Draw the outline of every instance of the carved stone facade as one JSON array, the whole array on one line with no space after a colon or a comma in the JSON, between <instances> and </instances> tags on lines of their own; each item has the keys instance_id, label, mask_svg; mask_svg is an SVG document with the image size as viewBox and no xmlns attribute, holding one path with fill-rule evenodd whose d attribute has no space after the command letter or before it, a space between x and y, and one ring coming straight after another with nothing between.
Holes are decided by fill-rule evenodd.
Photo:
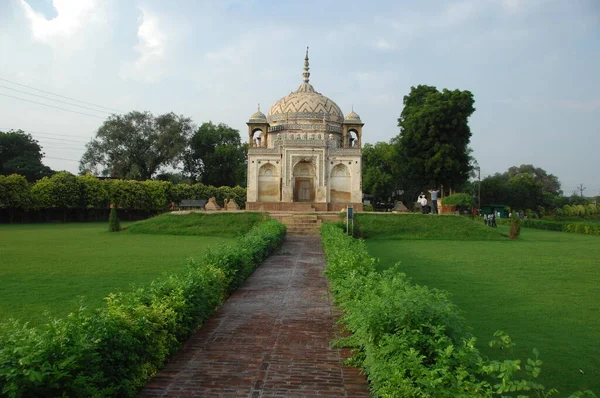
<instances>
[{"instance_id":1,"label":"carved stone facade","mask_svg":"<svg viewBox=\"0 0 600 398\"><path fill-rule=\"evenodd\" d=\"M358 211L362 211L361 159L362 121L353 111L344 117L340 108L335 102L315 91L309 80L309 64L307 51L303 73L304 81L296 91L276 102L266 116L258 109L247 122L249 138L247 196L246 207L250 210L292 210L338 211L351 204Z\"/></svg>"}]
</instances>

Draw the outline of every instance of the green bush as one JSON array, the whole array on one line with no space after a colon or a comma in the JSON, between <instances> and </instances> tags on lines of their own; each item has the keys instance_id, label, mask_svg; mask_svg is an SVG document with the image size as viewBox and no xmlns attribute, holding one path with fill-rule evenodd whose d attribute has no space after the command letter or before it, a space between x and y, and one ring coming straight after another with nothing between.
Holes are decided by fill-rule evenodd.
<instances>
[{"instance_id":1,"label":"green bush","mask_svg":"<svg viewBox=\"0 0 600 398\"><path fill-rule=\"evenodd\" d=\"M549 221L544 219L540 220L528 219L524 219L520 221L522 227L541 229L574 233L577 233L589 235L600 235L600 224L591 222L577 222L571 221L567 222L559 221Z\"/></svg>"},{"instance_id":2,"label":"green bush","mask_svg":"<svg viewBox=\"0 0 600 398\"><path fill-rule=\"evenodd\" d=\"M368 205L364 205L363 207L363 211L366 212L373 212L374 210L374 206L370 204Z\"/></svg>"},{"instance_id":3,"label":"green bush","mask_svg":"<svg viewBox=\"0 0 600 398\"><path fill-rule=\"evenodd\" d=\"M521 223L521 219L515 214L512 214L510 221L509 239L513 240L518 238L520 234Z\"/></svg>"},{"instance_id":4,"label":"green bush","mask_svg":"<svg viewBox=\"0 0 600 398\"><path fill-rule=\"evenodd\" d=\"M465 208L469 208L474 205L474 201L473 197L469 194L463 193L455 193L457 194L450 195L442 198L442 204L445 206L455 206Z\"/></svg>"},{"instance_id":5,"label":"green bush","mask_svg":"<svg viewBox=\"0 0 600 398\"><path fill-rule=\"evenodd\" d=\"M541 362L535 349L533 359L527 359L525 367L519 359L498 361L482 358L475 346L476 341L459 311L444 292L413 284L396 266L383 272L376 272L376 260L368 254L365 242L347 236L337 224L324 224L321 229L322 240L327 259L326 273L336 302L342 310L342 321L350 335L337 342L354 350L349 362L365 369L374 397L489 397L502 395L506 392L519 392L521 397L550 395L555 390L547 390L535 381L541 370ZM505 333L498 331L490 345L508 349L513 343ZM579 396L594 396L592 392L581 392Z\"/></svg>"},{"instance_id":6,"label":"green bush","mask_svg":"<svg viewBox=\"0 0 600 398\"><path fill-rule=\"evenodd\" d=\"M76 176L67 172L60 172L50 177L45 177L37 181L31 187L24 177L16 174L6 177L0 175L0 208L6 208L10 211L19 210L26 210L32 208L37 210L56 208L65 210L70 209L106 209L110 202L120 208L132 209L153 212L160 212L168 209L171 202L178 203L185 199L208 199L214 196L219 204L223 205L224 199L234 199L241 208L245 208L246 194L246 189L238 186L234 187L214 187L201 184L187 185L155 180L140 181L132 180L101 180L89 174L82 176Z\"/></svg>"},{"instance_id":7,"label":"green bush","mask_svg":"<svg viewBox=\"0 0 600 398\"><path fill-rule=\"evenodd\" d=\"M117 212L116 208L112 207L110 212L109 219L109 232L118 232L121 230L120 223Z\"/></svg>"},{"instance_id":8,"label":"green bush","mask_svg":"<svg viewBox=\"0 0 600 398\"><path fill-rule=\"evenodd\" d=\"M14 321L0 325L0 395L13 397L56 396L134 396L160 368L168 357L178 350L183 341L212 314L227 294L240 284L265 257L279 246L285 235L285 226L274 220L268 220L256 226L233 246L216 249L198 261L191 260L185 273L159 278L149 285L129 292L108 295L106 306L90 314L83 309L64 319L56 320L38 328L32 328Z\"/></svg>"}]
</instances>

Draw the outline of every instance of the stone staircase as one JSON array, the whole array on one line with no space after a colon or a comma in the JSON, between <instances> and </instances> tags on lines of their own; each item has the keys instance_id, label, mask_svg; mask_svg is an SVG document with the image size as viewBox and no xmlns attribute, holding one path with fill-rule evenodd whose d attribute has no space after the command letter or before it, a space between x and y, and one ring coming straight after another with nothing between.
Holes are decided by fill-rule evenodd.
<instances>
[{"instance_id":1,"label":"stone staircase","mask_svg":"<svg viewBox=\"0 0 600 398\"><path fill-rule=\"evenodd\" d=\"M316 215L302 214L296 214L294 215L288 215L281 217L281 222L285 224L287 228L287 234L291 236L312 236L319 235L319 228L322 224L322 220Z\"/></svg>"}]
</instances>

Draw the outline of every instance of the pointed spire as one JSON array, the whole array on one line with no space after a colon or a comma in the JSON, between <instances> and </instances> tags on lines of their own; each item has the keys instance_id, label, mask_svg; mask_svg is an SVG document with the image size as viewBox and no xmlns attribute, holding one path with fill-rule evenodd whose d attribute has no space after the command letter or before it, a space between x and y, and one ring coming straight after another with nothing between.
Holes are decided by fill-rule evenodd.
<instances>
[{"instance_id":1,"label":"pointed spire","mask_svg":"<svg viewBox=\"0 0 600 398\"><path fill-rule=\"evenodd\" d=\"M258 112L260 112L260 103L258 103Z\"/></svg>"},{"instance_id":2,"label":"pointed spire","mask_svg":"<svg viewBox=\"0 0 600 398\"><path fill-rule=\"evenodd\" d=\"M309 78L310 74L309 69L309 64L308 51L309 47L307 46L306 54L304 64L304 70L303 75L302 73L304 79L304 83L309 83Z\"/></svg>"}]
</instances>

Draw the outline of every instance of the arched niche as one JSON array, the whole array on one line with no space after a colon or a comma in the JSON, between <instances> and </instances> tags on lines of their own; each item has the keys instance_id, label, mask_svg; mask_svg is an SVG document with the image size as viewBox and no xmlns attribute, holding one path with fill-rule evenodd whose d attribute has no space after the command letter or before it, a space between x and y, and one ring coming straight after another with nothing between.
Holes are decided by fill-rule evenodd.
<instances>
[{"instance_id":1,"label":"arched niche","mask_svg":"<svg viewBox=\"0 0 600 398\"><path fill-rule=\"evenodd\" d=\"M348 130L347 137L348 142L347 145L350 148L356 148L360 147L360 137L359 133L356 129L352 128Z\"/></svg>"},{"instance_id":2,"label":"arched niche","mask_svg":"<svg viewBox=\"0 0 600 398\"><path fill-rule=\"evenodd\" d=\"M295 165L293 170L294 188L294 202L314 202L315 198L315 165L309 161L300 161Z\"/></svg>"},{"instance_id":3,"label":"arched niche","mask_svg":"<svg viewBox=\"0 0 600 398\"><path fill-rule=\"evenodd\" d=\"M330 201L334 203L349 203L351 199L351 177L350 172L347 166L341 163L339 163L331 169L329 182L330 192Z\"/></svg>"},{"instance_id":4,"label":"arched niche","mask_svg":"<svg viewBox=\"0 0 600 398\"><path fill-rule=\"evenodd\" d=\"M250 140L249 145L252 147L258 147L265 146L265 142L264 141L266 136L262 129L260 128L255 128L251 130L251 131L249 139Z\"/></svg>"},{"instance_id":5,"label":"arched niche","mask_svg":"<svg viewBox=\"0 0 600 398\"><path fill-rule=\"evenodd\" d=\"M258 175L258 202L279 202L280 192L279 184L280 180L277 168L272 163L266 163L259 168Z\"/></svg>"}]
</instances>

